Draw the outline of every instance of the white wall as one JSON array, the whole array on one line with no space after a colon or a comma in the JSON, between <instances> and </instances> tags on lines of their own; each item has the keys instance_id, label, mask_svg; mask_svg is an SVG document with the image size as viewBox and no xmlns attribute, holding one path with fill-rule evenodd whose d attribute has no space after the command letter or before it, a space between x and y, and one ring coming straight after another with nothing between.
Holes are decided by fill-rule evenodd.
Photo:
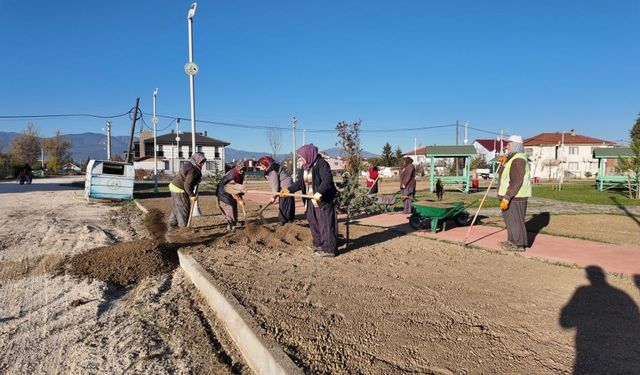
<instances>
[{"instance_id":1,"label":"white wall","mask_svg":"<svg viewBox=\"0 0 640 375\"><path fill-rule=\"evenodd\" d=\"M166 173L173 174L177 170L179 170L179 165L177 162L178 150L175 144L171 145L158 145L158 150L163 152L164 157L158 157L158 171L164 170ZM208 162L217 162L219 171L224 171L225 153L224 147L222 146L217 147L219 155L219 158L215 158L215 151L216 147L212 146L203 146L202 151ZM153 170L153 160L147 160L134 164L135 169L148 169ZM188 159L190 142L184 144L181 140L180 145L180 149L183 157L179 159L182 161ZM209 169L205 166L203 170L203 174L210 174L214 169ZM165 171L165 161L169 161L169 168Z\"/></svg>"},{"instance_id":2,"label":"white wall","mask_svg":"<svg viewBox=\"0 0 640 375\"><path fill-rule=\"evenodd\" d=\"M598 161L592 157L592 151L594 147L604 147L601 145L566 145L565 143L564 147L558 147L557 155L558 165L549 165L548 163L556 159L556 146L541 146L525 147L525 151L529 151L528 153L529 157L532 161L531 172L532 177L549 178L557 178L561 171L569 172L574 178L585 178L585 172L590 172L593 176L597 172L598 166Z\"/></svg>"}]
</instances>

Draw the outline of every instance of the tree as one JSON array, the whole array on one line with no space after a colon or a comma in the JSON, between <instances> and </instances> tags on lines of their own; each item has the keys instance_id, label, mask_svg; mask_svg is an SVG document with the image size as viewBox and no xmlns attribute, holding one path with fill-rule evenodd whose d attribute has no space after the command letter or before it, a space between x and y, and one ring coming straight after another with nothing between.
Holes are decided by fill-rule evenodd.
<instances>
[{"instance_id":1,"label":"tree","mask_svg":"<svg viewBox=\"0 0 640 375\"><path fill-rule=\"evenodd\" d=\"M635 123L630 131L630 135L631 143L632 141L640 139L640 114L639 114L637 119L636 119Z\"/></svg>"},{"instance_id":2,"label":"tree","mask_svg":"<svg viewBox=\"0 0 640 375\"><path fill-rule=\"evenodd\" d=\"M359 177L362 166L362 151L359 139L361 120L350 124L341 121L336 127L339 139L336 145L342 146L342 154L346 161L345 169L348 171L343 175L343 182L337 200L338 207L341 211L345 211L347 215L346 222L346 238L347 246L349 246L349 225L352 217L355 213L372 210L373 202L367 195L367 190L360 185L359 181Z\"/></svg>"},{"instance_id":3,"label":"tree","mask_svg":"<svg viewBox=\"0 0 640 375\"><path fill-rule=\"evenodd\" d=\"M397 146L394 155L394 161L397 167L398 166L404 166L403 158L403 154L402 151L399 146Z\"/></svg>"},{"instance_id":4,"label":"tree","mask_svg":"<svg viewBox=\"0 0 640 375\"><path fill-rule=\"evenodd\" d=\"M381 161L384 165L385 166L391 166L393 161L393 158L392 149L391 145L387 142L383 147L381 155Z\"/></svg>"},{"instance_id":5,"label":"tree","mask_svg":"<svg viewBox=\"0 0 640 375\"><path fill-rule=\"evenodd\" d=\"M274 127L266 129L268 141L272 151L272 156L275 160L277 155L280 150L282 145L281 143L282 133L281 129Z\"/></svg>"},{"instance_id":6,"label":"tree","mask_svg":"<svg viewBox=\"0 0 640 375\"><path fill-rule=\"evenodd\" d=\"M489 164L487 163L483 157L479 155L471 161L470 166L470 170L481 169L486 168L490 168Z\"/></svg>"},{"instance_id":7,"label":"tree","mask_svg":"<svg viewBox=\"0 0 640 375\"><path fill-rule=\"evenodd\" d=\"M65 164L71 161L71 157L68 151L71 147L71 141L63 137L59 129L57 129L54 137L46 139L42 142L44 150L47 152L48 158L47 164L49 169L56 171L60 170Z\"/></svg>"},{"instance_id":8,"label":"tree","mask_svg":"<svg viewBox=\"0 0 640 375\"><path fill-rule=\"evenodd\" d=\"M33 124L29 123L23 132L17 135L12 141L10 145L10 155L17 163L28 163L32 165L36 163L41 153L41 144L39 139L37 130Z\"/></svg>"},{"instance_id":9,"label":"tree","mask_svg":"<svg viewBox=\"0 0 640 375\"><path fill-rule=\"evenodd\" d=\"M628 174L630 184L635 185L636 188L635 193L635 198L640 200L640 138L635 138L637 139L633 140L630 146L633 154L631 157L619 159L617 164L616 169L621 172L627 172Z\"/></svg>"}]
</instances>

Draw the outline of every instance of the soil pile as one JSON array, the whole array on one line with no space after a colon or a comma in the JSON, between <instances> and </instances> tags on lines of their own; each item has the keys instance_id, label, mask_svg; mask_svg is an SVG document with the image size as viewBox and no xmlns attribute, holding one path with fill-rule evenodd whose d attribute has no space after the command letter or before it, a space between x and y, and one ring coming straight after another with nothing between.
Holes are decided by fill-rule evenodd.
<instances>
[{"instance_id":1,"label":"soil pile","mask_svg":"<svg viewBox=\"0 0 640 375\"><path fill-rule=\"evenodd\" d=\"M288 223L283 226L275 225L259 225L255 223L249 223L248 225L238 228L234 231L216 240L217 245L221 243L227 246L236 245L245 246L252 250L259 251L266 249L277 249L281 250L290 247L299 247L311 244L311 235L309 229Z\"/></svg>"},{"instance_id":2,"label":"soil pile","mask_svg":"<svg viewBox=\"0 0 640 375\"><path fill-rule=\"evenodd\" d=\"M123 287L132 285L147 277L164 273L170 272L178 266L177 248L167 246L160 247L147 240L139 240L95 249L72 258L69 264L69 272L73 275L110 282Z\"/></svg>"},{"instance_id":3,"label":"soil pile","mask_svg":"<svg viewBox=\"0 0 640 375\"><path fill-rule=\"evenodd\" d=\"M73 257L69 263L69 271L76 276L85 277L110 282L123 287L132 285L147 277L172 271L178 266L177 247L164 244L167 227L161 211L157 209L151 209L144 219L144 223L149 235L149 240L140 240L118 244L111 246L98 248Z\"/></svg>"},{"instance_id":4,"label":"soil pile","mask_svg":"<svg viewBox=\"0 0 640 375\"><path fill-rule=\"evenodd\" d=\"M164 219L164 214L158 209L151 209L145 216L144 220L144 224L149 234L151 241L156 244L160 244L166 242L165 238L167 231L167 225Z\"/></svg>"}]
</instances>

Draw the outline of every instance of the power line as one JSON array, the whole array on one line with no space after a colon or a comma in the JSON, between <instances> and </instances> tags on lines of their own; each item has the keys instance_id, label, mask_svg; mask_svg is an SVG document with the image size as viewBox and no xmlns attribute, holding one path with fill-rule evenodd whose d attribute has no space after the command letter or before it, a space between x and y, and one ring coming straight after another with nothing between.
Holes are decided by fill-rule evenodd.
<instances>
[{"instance_id":1,"label":"power line","mask_svg":"<svg viewBox=\"0 0 640 375\"><path fill-rule=\"evenodd\" d=\"M63 118L84 117L88 117L104 119L109 119L121 117L126 116L132 111L132 109L124 113L116 115L99 115L87 113L65 114L54 114L32 115L8 115L0 116L0 119L8 119L6 120L15 119L26 119L35 118L44 119Z\"/></svg>"}]
</instances>

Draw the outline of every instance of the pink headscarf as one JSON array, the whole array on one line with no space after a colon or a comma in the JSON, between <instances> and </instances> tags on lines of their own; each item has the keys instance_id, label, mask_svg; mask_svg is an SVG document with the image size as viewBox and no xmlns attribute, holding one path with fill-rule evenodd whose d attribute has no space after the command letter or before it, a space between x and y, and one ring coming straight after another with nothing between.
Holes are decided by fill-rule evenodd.
<instances>
[{"instance_id":1,"label":"pink headscarf","mask_svg":"<svg viewBox=\"0 0 640 375\"><path fill-rule=\"evenodd\" d=\"M309 170L312 166L316 159L318 155L318 149L315 145L311 144L301 146L297 151L297 154L305 159L306 163L303 165L304 170Z\"/></svg>"}]
</instances>

